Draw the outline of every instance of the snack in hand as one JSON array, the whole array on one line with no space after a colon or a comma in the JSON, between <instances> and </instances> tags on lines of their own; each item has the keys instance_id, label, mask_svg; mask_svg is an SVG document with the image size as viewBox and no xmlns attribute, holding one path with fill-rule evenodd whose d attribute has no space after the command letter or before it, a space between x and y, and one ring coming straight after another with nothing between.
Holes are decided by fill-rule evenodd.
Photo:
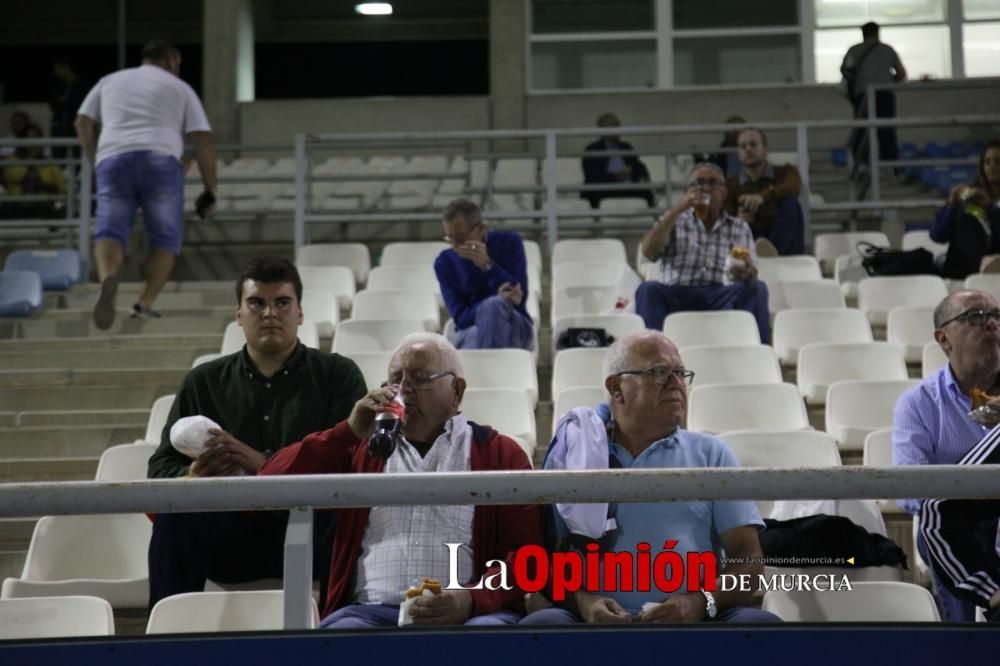
<instances>
[{"instance_id":1,"label":"snack in hand","mask_svg":"<svg viewBox=\"0 0 1000 666\"><path fill-rule=\"evenodd\" d=\"M424 578L422 582L417 586L408 588L404 594L404 600L400 607L397 626L404 626L412 623L412 618L409 611L419 596L429 596L441 594L442 588L440 581L428 578Z\"/></svg>"},{"instance_id":2,"label":"snack in hand","mask_svg":"<svg viewBox=\"0 0 1000 666\"><path fill-rule=\"evenodd\" d=\"M741 260L745 262L750 262L752 256L749 248L740 246L736 246L731 249L730 255L732 258Z\"/></svg>"},{"instance_id":3,"label":"snack in hand","mask_svg":"<svg viewBox=\"0 0 1000 666\"><path fill-rule=\"evenodd\" d=\"M989 395L984 391L974 387L971 392L972 409L977 409L984 406L990 402L998 399L998 397Z\"/></svg>"}]
</instances>

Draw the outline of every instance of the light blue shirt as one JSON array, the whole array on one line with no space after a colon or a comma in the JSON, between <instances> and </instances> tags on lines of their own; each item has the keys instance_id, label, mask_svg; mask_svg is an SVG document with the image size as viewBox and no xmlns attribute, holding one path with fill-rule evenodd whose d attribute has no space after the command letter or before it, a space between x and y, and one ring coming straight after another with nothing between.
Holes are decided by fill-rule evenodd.
<instances>
[{"instance_id":1,"label":"light blue shirt","mask_svg":"<svg viewBox=\"0 0 1000 666\"><path fill-rule=\"evenodd\" d=\"M638 543L645 542L651 546L651 560L663 550L664 541L678 541L673 550L686 559L686 553L711 551L722 556L719 534L733 528L750 525L764 527L755 503L748 501L687 501L685 502L618 503L615 517L619 529L609 537L608 550L615 552L632 552L634 564ZM717 437L679 429L672 436L654 443L635 458L621 446L612 443L611 451L624 469L720 467L738 467L739 463L732 451ZM645 602L661 602L667 595L657 589L654 582L651 590L646 592L628 592L604 590L601 594L613 598L630 613L638 613ZM677 593L687 592L686 577ZM650 581L656 581L650 568ZM633 583L639 579L633 570ZM599 580L604 580L603 570Z\"/></svg>"},{"instance_id":2,"label":"light blue shirt","mask_svg":"<svg viewBox=\"0 0 1000 666\"><path fill-rule=\"evenodd\" d=\"M893 464L957 464L971 448L985 436L989 429L972 421L968 416L971 406L971 398L962 393L949 366L947 365L901 395L896 404L893 421ZM898 500L899 507L914 515L919 513L923 499Z\"/></svg>"}]
</instances>

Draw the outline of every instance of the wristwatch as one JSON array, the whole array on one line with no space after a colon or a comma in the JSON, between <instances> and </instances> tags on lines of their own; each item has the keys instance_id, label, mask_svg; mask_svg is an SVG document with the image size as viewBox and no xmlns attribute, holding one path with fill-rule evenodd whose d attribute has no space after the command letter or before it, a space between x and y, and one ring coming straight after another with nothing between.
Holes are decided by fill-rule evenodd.
<instances>
[{"instance_id":1,"label":"wristwatch","mask_svg":"<svg viewBox=\"0 0 1000 666\"><path fill-rule=\"evenodd\" d=\"M717 605L713 594L705 589L701 589L700 591L704 596L706 600L706 609L705 609L707 618L714 619L717 615Z\"/></svg>"}]
</instances>

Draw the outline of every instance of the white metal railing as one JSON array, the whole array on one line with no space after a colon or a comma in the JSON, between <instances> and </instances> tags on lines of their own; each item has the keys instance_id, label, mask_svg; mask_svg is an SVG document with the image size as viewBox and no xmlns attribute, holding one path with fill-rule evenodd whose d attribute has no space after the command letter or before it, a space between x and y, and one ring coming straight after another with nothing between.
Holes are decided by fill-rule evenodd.
<instances>
[{"instance_id":1,"label":"white metal railing","mask_svg":"<svg viewBox=\"0 0 1000 666\"><path fill-rule=\"evenodd\" d=\"M240 478L149 480L125 482L57 482L0 484L0 517L118 513L143 513L291 509L286 539L284 568L285 628L306 628L311 611L312 508L338 508L421 504L452 505L547 504L554 502L650 502L717 499L733 500L910 498L935 497L972 499L1000 497L1000 466L946 466L854 467L781 469L741 468L574 471L538 471L280 476Z\"/></svg>"}]
</instances>

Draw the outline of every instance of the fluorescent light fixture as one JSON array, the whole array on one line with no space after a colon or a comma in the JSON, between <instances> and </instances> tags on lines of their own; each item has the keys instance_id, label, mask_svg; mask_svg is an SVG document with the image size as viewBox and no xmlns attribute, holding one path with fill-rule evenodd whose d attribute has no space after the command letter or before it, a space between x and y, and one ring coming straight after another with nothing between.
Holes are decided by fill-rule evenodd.
<instances>
[{"instance_id":1,"label":"fluorescent light fixture","mask_svg":"<svg viewBox=\"0 0 1000 666\"><path fill-rule=\"evenodd\" d=\"M364 15L390 15L394 12L391 3L376 2L369 2L355 5L355 12Z\"/></svg>"}]
</instances>

